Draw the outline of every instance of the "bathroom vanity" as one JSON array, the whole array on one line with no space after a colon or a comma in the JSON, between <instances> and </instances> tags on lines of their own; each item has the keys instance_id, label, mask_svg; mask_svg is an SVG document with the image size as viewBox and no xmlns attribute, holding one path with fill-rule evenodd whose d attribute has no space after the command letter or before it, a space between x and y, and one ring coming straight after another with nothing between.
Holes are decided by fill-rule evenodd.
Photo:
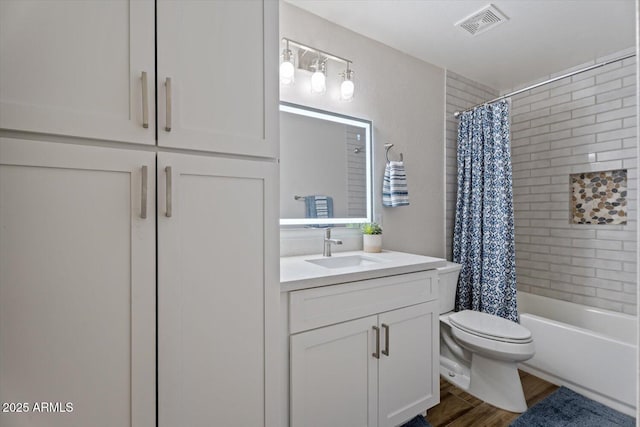
<instances>
[{"instance_id":1,"label":"bathroom vanity","mask_svg":"<svg viewBox=\"0 0 640 427\"><path fill-rule=\"evenodd\" d=\"M293 427L353 425L364 426L395 426L439 403L438 320L438 292L436 268L446 264L442 259L388 251L377 254L358 252L342 252L329 258L318 255L281 258L281 316L283 363L282 378L282 425Z\"/></svg>"}]
</instances>

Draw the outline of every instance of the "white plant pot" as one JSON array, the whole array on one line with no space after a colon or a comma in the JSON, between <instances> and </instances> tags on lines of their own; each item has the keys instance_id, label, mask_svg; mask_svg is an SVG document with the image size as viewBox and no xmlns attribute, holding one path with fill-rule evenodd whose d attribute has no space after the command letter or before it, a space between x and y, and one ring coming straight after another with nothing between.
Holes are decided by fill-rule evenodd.
<instances>
[{"instance_id":1,"label":"white plant pot","mask_svg":"<svg viewBox=\"0 0 640 427\"><path fill-rule=\"evenodd\" d=\"M382 248L382 234L372 235L363 234L363 252L376 253L381 252Z\"/></svg>"}]
</instances>

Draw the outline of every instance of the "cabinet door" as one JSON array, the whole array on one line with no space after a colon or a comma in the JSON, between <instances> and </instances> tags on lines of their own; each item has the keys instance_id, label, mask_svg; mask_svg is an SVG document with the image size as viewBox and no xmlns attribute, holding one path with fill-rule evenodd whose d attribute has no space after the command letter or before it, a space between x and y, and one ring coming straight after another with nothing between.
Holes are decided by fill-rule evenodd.
<instances>
[{"instance_id":1,"label":"cabinet door","mask_svg":"<svg viewBox=\"0 0 640 427\"><path fill-rule=\"evenodd\" d=\"M163 153L158 153L158 349L159 427L189 426L231 426L240 424L250 426L276 426L277 418L279 391L277 380L279 285L278 259L277 178L276 163Z\"/></svg>"},{"instance_id":2,"label":"cabinet door","mask_svg":"<svg viewBox=\"0 0 640 427\"><path fill-rule=\"evenodd\" d=\"M278 109L278 2L273 0L231 1L157 0L158 26L158 145L165 147L183 148L266 157L277 157L279 116Z\"/></svg>"},{"instance_id":3,"label":"cabinet door","mask_svg":"<svg viewBox=\"0 0 640 427\"><path fill-rule=\"evenodd\" d=\"M0 115L0 128L101 139L155 144L154 11L154 0L80 1L63 0L35 1L0 0ZM148 97L148 128L143 128L143 72L147 73Z\"/></svg>"},{"instance_id":4,"label":"cabinet door","mask_svg":"<svg viewBox=\"0 0 640 427\"><path fill-rule=\"evenodd\" d=\"M372 328L377 322L376 315L365 318L351 321L306 332L291 336L290 369L291 395L291 427L324 427L331 426L374 427L378 425L377 418L377 359L371 355L375 352L376 334Z\"/></svg>"},{"instance_id":5,"label":"cabinet door","mask_svg":"<svg viewBox=\"0 0 640 427\"><path fill-rule=\"evenodd\" d=\"M31 413L0 413L0 424L4 427L30 426L35 427L111 427L116 426L155 427L155 200L154 153L8 139L0 137L0 402L28 402ZM39 412L32 404L42 401L73 405L69 414ZM142 165L147 167L147 217L141 219L143 174Z\"/></svg>"},{"instance_id":6,"label":"cabinet door","mask_svg":"<svg viewBox=\"0 0 640 427\"><path fill-rule=\"evenodd\" d=\"M439 399L439 351L438 330L439 322L437 301L433 301L385 313L379 316L381 331L381 345L387 354L382 353L379 365L379 427L397 426L438 403Z\"/></svg>"}]
</instances>

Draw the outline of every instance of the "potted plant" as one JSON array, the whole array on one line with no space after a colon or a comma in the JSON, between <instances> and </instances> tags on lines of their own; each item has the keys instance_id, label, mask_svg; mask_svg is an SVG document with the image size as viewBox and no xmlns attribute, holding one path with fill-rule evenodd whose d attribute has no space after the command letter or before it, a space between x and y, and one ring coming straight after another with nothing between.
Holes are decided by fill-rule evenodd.
<instances>
[{"instance_id":1,"label":"potted plant","mask_svg":"<svg viewBox=\"0 0 640 427\"><path fill-rule=\"evenodd\" d=\"M363 239L363 248L364 252L368 252L373 253L381 252L382 248L382 228L376 223L366 223L362 225Z\"/></svg>"}]
</instances>

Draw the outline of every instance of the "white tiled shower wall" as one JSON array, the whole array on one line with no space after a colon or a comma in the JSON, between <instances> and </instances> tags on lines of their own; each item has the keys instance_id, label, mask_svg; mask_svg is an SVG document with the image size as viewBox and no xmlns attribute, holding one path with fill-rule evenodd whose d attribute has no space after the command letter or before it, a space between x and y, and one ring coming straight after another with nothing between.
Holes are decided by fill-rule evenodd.
<instances>
[{"instance_id":1,"label":"white tiled shower wall","mask_svg":"<svg viewBox=\"0 0 640 427\"><path fill-rule=\"evenodd\" d=\"M636 315L636 234L637 138L636 134L635 57L530 90L512 98L511 131L518 290ZM578 225L569 223L569 174L578 172L628 169L628 225ZM450 146L455 148L455 132L449 132L451 118L447 117L447 231L452 234L453 209L455 204L455 153L450 160ZM447 74L447 105L454 102L458 93L449 91L462 79L451 73ZM619 52L597 61L619 56L628 52ZM566 70L555 74L560 75L572 70ZM450 254L449 235L447 248ZM580 64L577 69L590 64Z\"/></svg>"}]
</instances>

